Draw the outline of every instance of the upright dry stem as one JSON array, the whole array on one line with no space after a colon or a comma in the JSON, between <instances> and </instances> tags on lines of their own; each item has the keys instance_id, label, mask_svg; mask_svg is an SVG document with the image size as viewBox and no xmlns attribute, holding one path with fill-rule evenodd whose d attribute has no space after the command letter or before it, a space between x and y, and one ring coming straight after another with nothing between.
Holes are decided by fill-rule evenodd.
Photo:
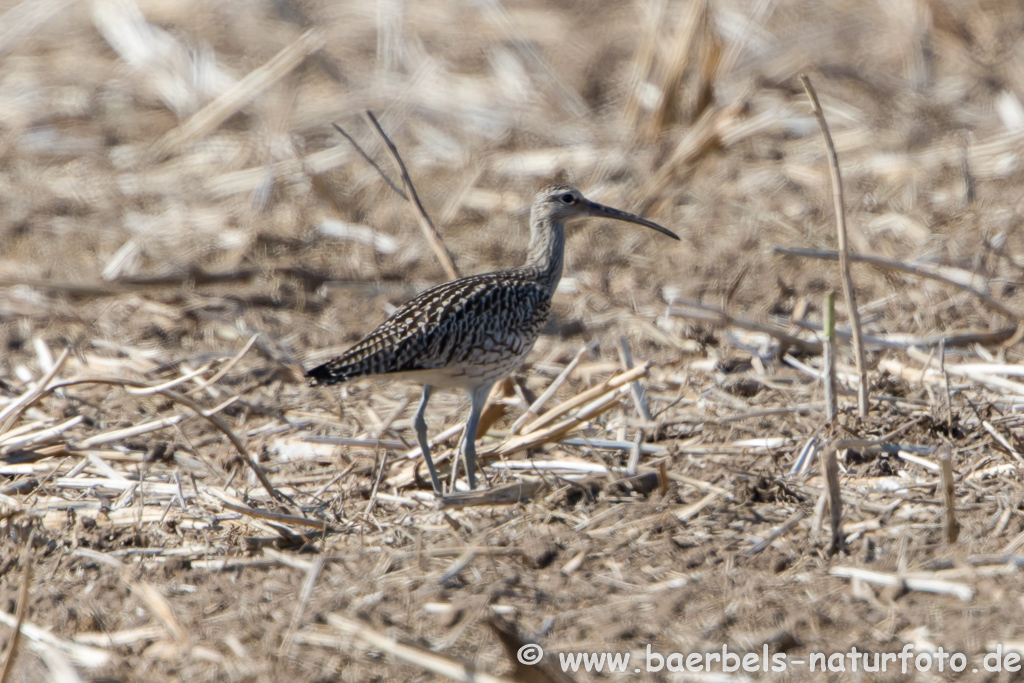
<instances>
[{"instance_id":1,"label":"upright dry stem","mask_svg":"<svg viewBox=\"0 0 1024 683\"><path fill-rule=\"evenodd\" d=\"M848 259L848 246L842 183L837 155L824 114L815 90L807 75L801 75L800 80L811 102L812 109L819 124L826 147L832 181L837 225L837 235L839 262L842 278L844 296L850 316L854 352L859 379L858 394L858 412L861 418L866 418L868 414L868 390L867 377L860 320Z\"/></svg>"},{"instance_id":2,"label":"upright dry stem","mask_svg":"<svg viewBox=\"0 0 1024 683\"><path fill-rule=\"evenodd\" d=\"M386 134L373 113L368 110L364 113L368 121L380 137L389 151L400 173L406 193L411 201L416 212L423 233L445 271L450 279L457 279L459 275L451 256L433 223L422 204L398 150Z\"/></svg>"}]
</instances>

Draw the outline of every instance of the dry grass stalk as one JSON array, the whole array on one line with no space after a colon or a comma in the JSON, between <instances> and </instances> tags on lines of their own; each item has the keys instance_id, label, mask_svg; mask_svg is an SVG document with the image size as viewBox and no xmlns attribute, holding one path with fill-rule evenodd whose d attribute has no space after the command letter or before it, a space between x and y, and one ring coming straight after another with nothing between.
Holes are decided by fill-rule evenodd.
<instances>
[{"instance_id":1,"label":"dry grass stalk","mask_svg":"<svg viewBox=\"0 0 1024 683\"><path fill-rule=\"evenodd\" d=\"M599 397L584 405L569 417L557 423L531 430L524 434L507 440L494 449L486 451L488 455L508 456L514 453L557 440L577 427L612 408L630 391L630 387L626 385L609 389Z\"/></svg>"},{"instance_id":2,"label":"dry grass stalk","mask_svg":"<svg viewBox=\"0 0 1024 683\"><path fill-rule=\"evenodd\" d=\"M1019 462L1024 462L1024 458L1009 441L1006 437L1002 434L987 420L983 420L980 425L1007 451Z\"/></svg>"},{"instance_id":3,"label":"dry grass stalk","mask_svg":"<svg viewBox=\"0 0 1024 683\"><path fill-rule=\"evenodd\" d=\"M813 112L817 120L825 143L831 176L836 217L839 267L841 272L844 296L850 319L854 353L859 380L858 389L858 413L862 419L866 419L869 412L867 372L859 311L848 261L849 253L847 238L846 220L842 181L837 155L825 116L814 87L806 75L801 75L800 80L811 102Z\"/></svg>"},{"instance_id":4,"label":"dry grass stalk","mask_svg":"<svg viewBox=\"0 0 1024 683\"><path fill-rule=\"evenodd\" d=\"M325 564L325 559L323 555L316 555L310 563L300 591L298 602L292 615L288 630L278 651L278 657L286 657L292 647L295 635L303 616L311 601L316 583Z\"/></svg>"},{"instance_id":5,"label":"dry grass stalk","mask_svg":"<svg viewBox=\"0 0 1024 683\"><path fill-rule=\"evenodd\" d=\"M641 188L640 195L647 198L643 207L644 211L671 186L692 174L698 162L719 145L722 131L729 128L739 117L745 105L745 99L740 98L725 106L712 106L706 110L681 139L667 159Z\"/></svg>"},{"instance_id":6,"label":"dry grass stalk","mask_svg":"<svg viewBox=\"0 0 1024 683\"><path fill-rule=\"evenodd\" d=\"M445 271L449 279L456 279L460 276L451 256L440 235L422 204L414 185L403 161L396 147L387 135L372 112L367 110L364 116L384 143L400 173L407 197L411 201L425 238Z\"/></svg>"},{"instance_id":7,"label":"dry grass stalk","mask_svg":"<svg viewBox=\"0 0 1024 683\"><path fill-rule=\"evenodd\" d=\"M945 365L946 345L944 341L939 344L939 369L942 374L944 382L944 390L946 414L946 427L947 433L951 433L953 428L952 405L952 399L948 372L946 370Z\"/></svg>"},{"instance_id":8,"label":"dry grass stalk","mask_svg":"<svg viewBox=\"0 0 1024 683\"><path fill-rule=\"evenodd\" d=\"M0 56L4 56L14 51L28 38L46 23L54 18L68 6L72 4L74 0L23 0L0 16Z\"/></svg>"},{"instance_id":9,"label":"dry grass stalk","mask_svg":"<svg viewBox=\"0 0 1024 683\"><path fill-rule=\"evenodd\" d=\"M444 497L441 504L445 508L459 508L477 506L512 505L531 500L542 494L551 486L543 478L531 481L523 481L501 486L495 486L484 490L465 492L455 492Z\"/></svg>"},{"instance_id":10,"label":"dry grass stalk","mask_svg":"<svg viewBox=\"0 0 1024 683\"><path fill-rule=\"evenodd\" d=\"M207 487L205 491L216 498L220 499L221 503L226 509L255 518L267 520L280 524L286 524L297 525L324 531L332 530L332 527L323 521L311 519L303 516L282 514L252 508L243 504L225 492L212 487Z\"/></svg>"},{"instance_id":11,"label":"dry grass stalk","mask_svg":"<svg viewBox=\"0 0 1024 683\"><path fill-rule=\"evenodd\" d=\"M6 455L15 451L31 447L36 447L53 440L60 436L65 432L81 424L85 418L81 414L52 427L15 436L11 433L17 430L10 430L0 441L0 455Z\"/></svg>"},{"instance_id":12,"label":"dry grass stalk","mask_svg":"<svg viewBox=\"0 0 1024 683\"><path fill-rule=\"evenodd\" d=\"M723 56L724 48L716 27L711 4L705 0L700 23L701 27L700 60L697 82L695 88L695 98L692 114L694 119L701 115L713 102L715 91L715 82L720 70L724 65L731 69L731 64L723 65ZM729 51L739 53L733 45Z\"/></svg>"},{"instance_id":13,"label":"dry grass stalk","mask_svg":"<svg viewBox=\"0 0 1024 683\"><path fill-rule=\"evenodd\" d=\"M175 645L182 646L187 646L190 639L185 630L181 625L167 599L157 587L145 581L132 583L132 590L140 596L151 612L159 621L174 640Z\"/></svg>"},{"instance_id":14,"label":"dry grass stalk","mask_svg":"<svg viewBox=\"0 0 1024 683\"><path fill-rule=\"evenodd\" d=\"M641 419L646 422L653 422L653 418L649 407L643 387L639 381L632 381L630 385L635 405ZM633 369L634 365L631 351L629 347L628 341L624 336L619 339L618 350L623 369L627 371Z\"/></svg>"},{"instance_id":15,"label":"dry grass stalk","mask_svg":"<svg viewBox=\"0 0 1024 683\"><path fill-rule=\"evenodd\" d=\"M74 444L73 447L77 449L87 449L97 446L161 430L181 423L188 416L182 413L170 416L162 419L144 423L136 426L108 431L94 435Z\"/></svg>"}]
</instances>

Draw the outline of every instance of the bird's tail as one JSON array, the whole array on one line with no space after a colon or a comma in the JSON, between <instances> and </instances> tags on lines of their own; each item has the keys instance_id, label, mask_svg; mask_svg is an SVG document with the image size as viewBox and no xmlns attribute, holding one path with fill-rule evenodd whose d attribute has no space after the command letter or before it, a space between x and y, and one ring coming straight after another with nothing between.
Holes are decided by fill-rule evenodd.
<instances>
[{"instance_id":1,"label":"bird's tail","mask_svg":"<svg viewBox=\"0 0 1024 683\"><path fill-rule=\"evenodd\" d=\"M327 386L343 382L348 380L351 374L349 364L338 364L336 360L324 363L306 372L306 377L310 386Z\"/></svg>"}]
</instances>

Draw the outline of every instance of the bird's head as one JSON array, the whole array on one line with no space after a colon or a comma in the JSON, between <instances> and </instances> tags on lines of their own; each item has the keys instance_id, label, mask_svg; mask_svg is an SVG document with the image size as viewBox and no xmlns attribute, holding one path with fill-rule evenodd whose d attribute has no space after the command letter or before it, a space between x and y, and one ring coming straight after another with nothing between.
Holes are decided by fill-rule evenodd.
<instances>
[{"instance_id":1,"label":"bird's head","mask_svg":"<svg viewBox=\"0 0 1024 683\"><path fill-rule=\"evenodd\" d=\"M536 195L532 209L532 217L537 218L545 218L557 222L564 222L575 218L592 217L602 217L641 225L656 230L676 240L680 239L676 234L661 226L631 213L612 208L592 201L584 197L580 191L568 185L551 185L546 187Z\"/></svg>"}]
</instances>

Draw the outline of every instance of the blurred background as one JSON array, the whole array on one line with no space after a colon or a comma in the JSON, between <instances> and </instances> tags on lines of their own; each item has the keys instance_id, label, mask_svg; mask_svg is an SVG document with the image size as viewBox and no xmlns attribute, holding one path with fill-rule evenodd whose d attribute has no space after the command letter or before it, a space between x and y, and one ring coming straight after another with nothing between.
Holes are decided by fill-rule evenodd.
<instances>
[{"instance_id":1,"label":"blurred background","mask_svg":"<svg viewBox=\"0 0 1024 683\"><path fill-rule=\"evenodd\" d=\"M550 178L572 182L598 201L642 212L685 236L678 247L624 226L588 225L571 233L559 316L601 329L616 322L612 313L682 299L731 304L756 317L789 313L800 296L814 299L837 282L826 264L772 257L773 245L834 246L832 202L821 138L795 75L807 71L820 91L843 166L854 248L892 258L966 267L1016 293L1022 105L1022 8L1015 2L728 2L401 2L190 2L182 0L67 2L5 3L0 38L0 276L5 283L1 332L12 346L43 324L66 342L92 335L194 344L223 326L271 332L295 352L352 341L381 319L382 307L446 277L417 228L415 214L330 124L341 125L397 182L394 166L360 114L371 108L397 145L462 274L518 265L527 245L526 211L534 190ZM859 268L855 277L876 317L914 333L977 323L975 308L924 282L910 288ZM161 280L144 299L166 297L165 287L219 277L223 287L245 280L235 304L192 301L200 329L152 321L106 299L92 312L93 295ZM671 327L665 330L680 340L696 331Z\"/></svg>"}]
</instances>

